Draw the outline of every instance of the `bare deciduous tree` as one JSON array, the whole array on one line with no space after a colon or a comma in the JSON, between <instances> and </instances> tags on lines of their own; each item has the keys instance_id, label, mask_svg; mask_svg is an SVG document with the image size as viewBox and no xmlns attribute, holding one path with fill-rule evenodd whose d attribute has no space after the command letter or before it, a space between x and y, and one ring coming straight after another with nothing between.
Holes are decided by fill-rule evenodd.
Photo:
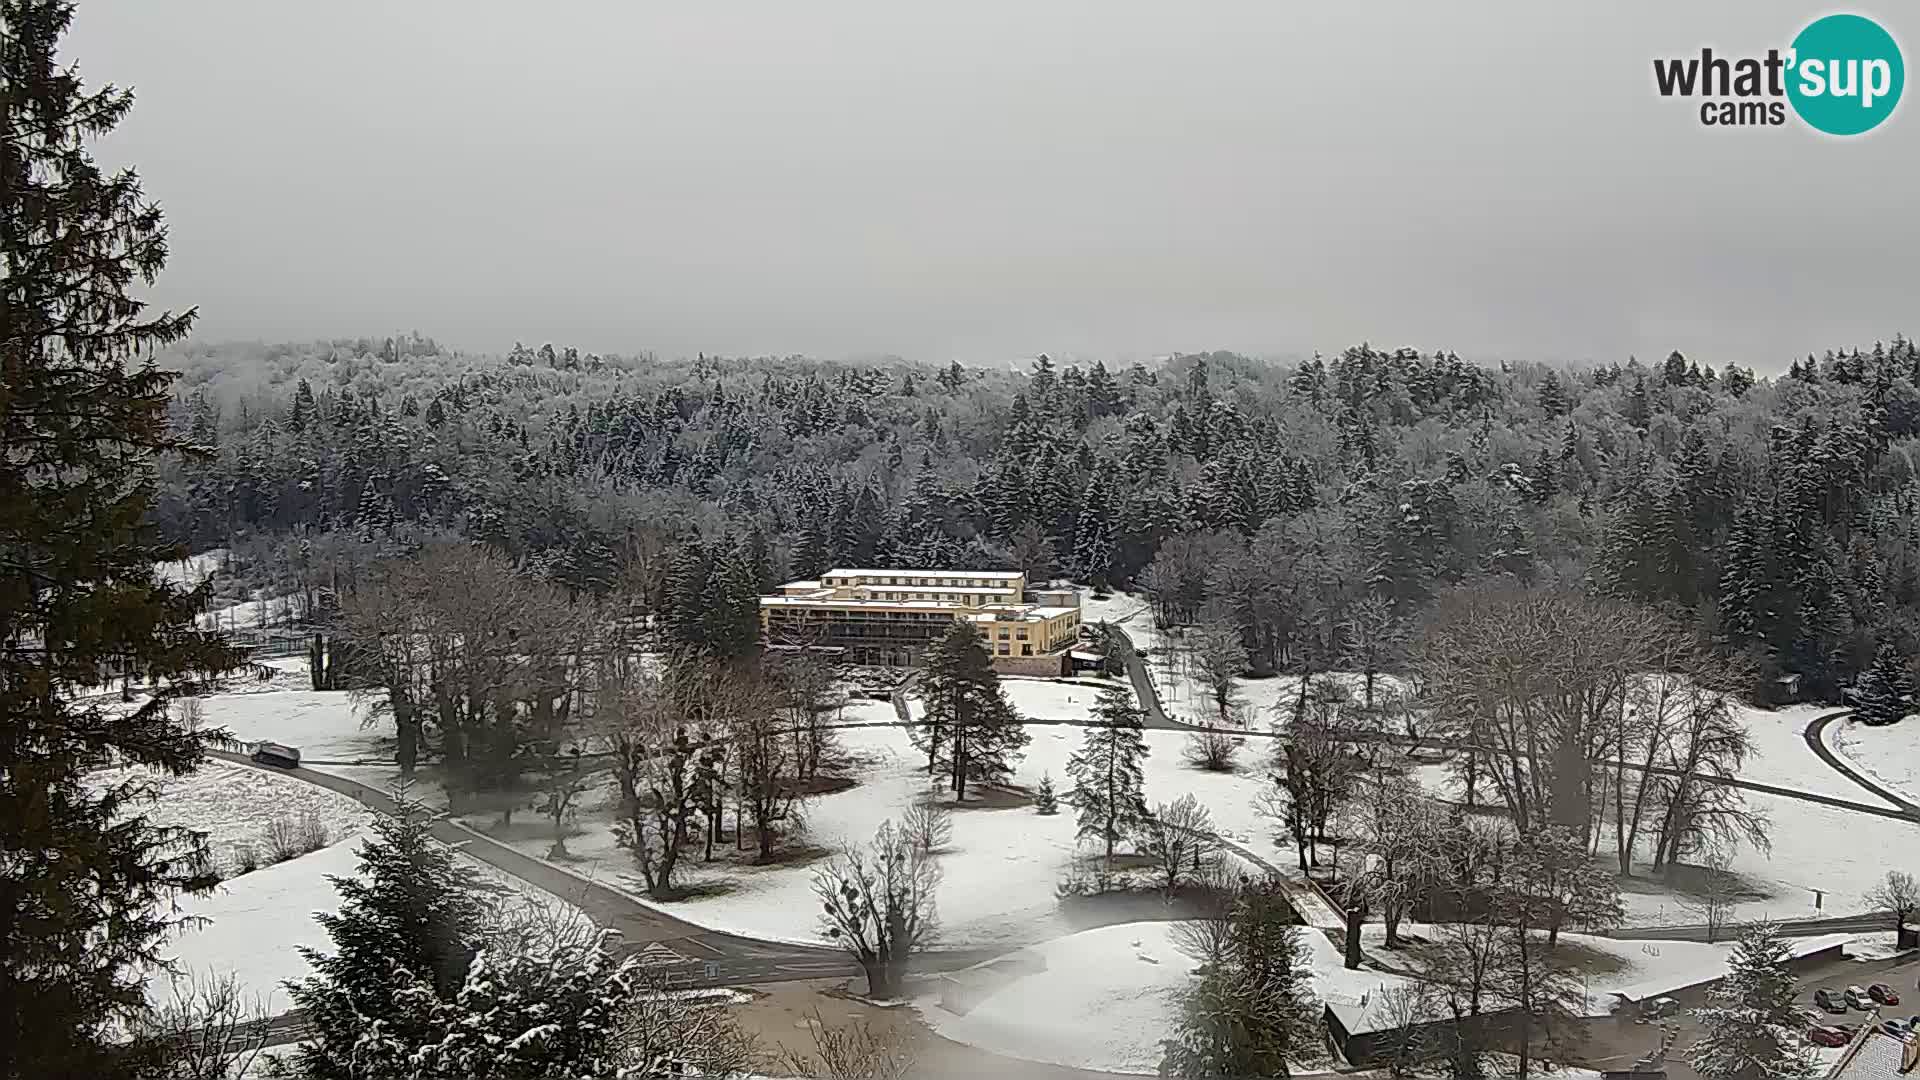
<instances>
[{"instance_id":1,"label":"bare deciduous tree","mask_svg":"<svg viewBox=\"0 0 1920 1080\"><path fill-rule=\"evenodd\" d=\"M1220 846L1209 811L1191 792L1169 803L1160 803L1144 824L1139 851L1152 861L1163 890L1169 894L1177 892L1183 884L1199 877Z\"/></svg>"},{"instance_id":2,"label":"bare deciduous tree","mask_svg":"<svg viewBox=\"0 0 1920 1080\"><path fill-rule=\"evenodd\" d=\"M1896 934L1920 908L1920 882L1910 873L1896 870L1888 872L1884 878L1865 894L1864 901L1873 906L1886 909L1890 914L1890 921Z\"/></svg>"},{"instance_id":3,"label":"bare deciduous tree","mask_svg":"<svg viewBox=\"0 0 1920 1080\"><path fill-rule=\"evenodd\" d=\"M1212 772L1233 772L1239 745L1235 737L1225 732L1208 730L1192 733L1185 741L1183 751L1184 758L1191 766Z\"/></svg>"},{"instance_id":4,"label":"bare deciduous tree","mask_svg":"<svg viewBox=\"0 0 1920 1080\"><path fill-rule=\"evenodd\" d=\"M190 732L198 732L204 723L205 717L205 705L203 699L196 697L182 697L173 702L173 711L180 725Z\"/></svg>"},{"instance_id":5,"label":"bare deciduous tree","mask_svg":"<svg viewBox=\"0 0 1920 1080\"><path fill-rule=\"evenodd\" d=\"M1224 858L1217 856L1204 862L1200 873L1192 879L1188 893L1189 917L1174 924L1171 937L1182 953L1204 966L1217 967L1225 963L1234 941L1234 908L1246 879Z\"/></svg>"},{"instance_id":6,"label":"bare deciduous tree","mask_svg":"<svg viewBox=\"0 0 1920 1080\"><path fill-rule=\"evenodd\" d=\"M1738 881L1731 869L1731 859L1725 847L1717 845L1708 850L1700 865L1701 877L1691 905L1701 913L1709 944L1720 940L1732 919L1738 896Z\"/></svg>"},{"instance_id":7,"label":"bare deciduous tree","mask_svg":"<svg viewBox=\"0 0 1920 1080\"><path fill-rule=\"evenodd\" d=\"M154 1076L159 1080L226 1080L246 1073L266 1042L265 1020L271 1015L263 998L244 996L233 974L192 973L172 978L169 999L150 1012L139 1015L138 1025L131 1033L136 1044L152 1046L163 1064Z\"/></svg>"},{"instance_id":8,"label":"bare deciduous tree","mask_svg":"<svg viewBox=\"0 0 1920 1080\"><path fill-rule=\"evenodd\" d=\"M1353 798L1342 807L1342 831L1352 839L1364 865L1347 879L1347 894L1362 908L1379 912L1385 923L1387 949L1400 947L1399 927L1412 904L1437 874L1436 859L1443 827L1436 808L1411 779L1400 773L1376 769L1355 783Z\"/></svg>"},{"instance_id":9,"label":"bare deciduous tree","mask_svg":"<svg viewBox=\"0 0 1920 1080\"><path fill-rule=\"evenodd\" d=\"M892 821L883 822L868 846L845 851L814 874L813 889L822 902L826 934L861 964L867 978L869 995L880 1000L898 996L909 956L930 943L937 930L936 893L941 876L938 864L898 830Z\"/></svg>"},{"instance_id":10,"label":"bare deciduous tree","mask_svg":"<svg viewBox=\"0 0 1920 1080\"><path fill-rule=\"evenodd\" d=\"M704 733L689 733L686 718L662 679L636 658L621 656L606 667L599 685L595 713L598 734L609 747L613 781L619 796L621 817L615 828L619 844L633 854L649 892L656 896L672 896L674 874L689 838L689 826L702 807L695 782L702 756L720 753Z\"/></svg>"},{"instance_id":11,"label":"bare deciduous tree","mask_svg":"<svg viewBox=\"0 0 1920 1080\"><path fill-rule=\"evenodd\" d=\"M917 1062L917 1048L913 1039L895 1028L877 1029L864 1019L856 1018L840 1025L828 1024L815 1008L807 1020L815 1048L812 1054L785 1051L780 1056L780 1064L797 1076L814 1077L824 1080L906 1080Z\"/></svg>"},{"instance_id":12,"label":"bare deciduous tree","mask_svg":"<svg viewBox=\"0 0 1920 1080\"><path fill-rule=\"evenodd\" d=\"M901 817L901 829L906 838L923 852L929 854L937 852L951 840L953 826L951 808L944 804L923 802L908 808Z\"/></svg>"},{"instance_id":13,"label":"bare deciduous tree","mask_svg":"<svg viewBox=\"0 0 1920 1080\"><path fill-rule=\"evenodd\" d=\"M1192 654L1198 677L1212 705L1214 723L1221 725L1237 723L1238 685L1247 668L1248 658L1239 627L1223 617L1215 616L1202 623L1192 637Z\"/></svg>"}]
</instances>

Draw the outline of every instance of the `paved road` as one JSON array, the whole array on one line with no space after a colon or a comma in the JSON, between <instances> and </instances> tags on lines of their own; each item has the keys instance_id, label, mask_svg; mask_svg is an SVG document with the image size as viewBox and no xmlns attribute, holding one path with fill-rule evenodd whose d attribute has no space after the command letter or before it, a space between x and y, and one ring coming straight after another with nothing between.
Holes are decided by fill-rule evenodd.
<instances>
[{"instance_id":1,"label":"paved road","mask_svg":"<svg viewBox=\"0 0 1920 1080\"><path fill-rule=\"evenodd\" d=\"M432 826L434 838L459 848L492 867L578 905L597 924L620 932L623 950L656 958L676 985L698 987L780 982L859 974L859 966L837 949L766 941L706 929L651 907L612 887L524 853L448 817L441 817ZM244 755L225 751L210 751L213 757L240 765L288 775L353 798L377 812L396 816L400 809L388 793L353 780L306 768L284 769L260 765ZM948 971L997 955L999 950L941 950L916 958L921 971Z\"/></svg>"}]
</instances>

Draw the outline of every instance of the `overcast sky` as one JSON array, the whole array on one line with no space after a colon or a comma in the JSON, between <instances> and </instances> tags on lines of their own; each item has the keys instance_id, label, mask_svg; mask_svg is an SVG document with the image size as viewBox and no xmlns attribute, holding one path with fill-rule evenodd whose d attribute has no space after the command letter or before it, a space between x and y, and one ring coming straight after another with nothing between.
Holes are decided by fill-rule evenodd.
<instances>
[{"instance_id":1,"label":"overcast sky","mask_svg":"<svg viewBox=\"0 0 1920 1080\"><path fill-rule=\"evenodd\" d=\"M1280 3L962 2L316 2L83 0L66 50L88 79L133 85L139 101L101 156L136 164L173 225L173 257L158 298L202 307L201 339L377 335L413 328L468 349L505 350L515 339L608 351L873 354L990 364L1035 353L1119 359L1215 348L1270 354L1336 350L1361 340L1477 355L1603 361L1680 349L1702 361L1779 369L1796 353L1913 331L1920 193L1920 100L1865 138L1830 140L1801 127L1704 129L1695 105L1655 95L1653 57L1780 48L1823 7L1801 4ZM1889 4L1856 10L1879 18L1916 58L1920 18Z\"/></svg>"}]
</instances>

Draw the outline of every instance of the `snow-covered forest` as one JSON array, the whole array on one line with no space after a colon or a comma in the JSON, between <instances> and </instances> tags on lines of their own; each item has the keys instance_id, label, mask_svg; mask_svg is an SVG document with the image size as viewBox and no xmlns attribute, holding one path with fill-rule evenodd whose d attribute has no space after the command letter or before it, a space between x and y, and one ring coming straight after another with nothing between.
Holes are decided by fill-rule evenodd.
<instances>
[{"instance_id":1,"label":"snow-covered forest","mask_svg":"<svg viewBox=\"0 0 1920 1080\"><path fill-rule=\"evenodd\" d=\"M1171 623L1223 612L1239 627L1254 674L1346 657L1357 645L1348 610L1368 595L1388 602L1395 623L1411 625L1448 587L1489 577L1588 586L1679 609L1762 678L1801 674L1804 695L1834 700L1888 644L1903 662L1920 652L1920 350L1903 338L1839 347L1818 358L1753 357L1782 378L1696 364L1680 356L1570 370L1365 346L1287 366L1215 351L1118 369L1037 358L1020 371L782 359L605 357L549 345L475 357L412 336L285 345L183 346L160 361L179 370L173 418L209 456L166 461L155 516L166 535L195 549L234 545L254 585L310 595L382 553L439 533L482 540L572 590L606 591L626 556L646 552L650 594L670 607L666 571L677 551L754 549L756 586L838 565L1004 567L1104 584L1149 583Z\"/></svg>"}]
</instances>

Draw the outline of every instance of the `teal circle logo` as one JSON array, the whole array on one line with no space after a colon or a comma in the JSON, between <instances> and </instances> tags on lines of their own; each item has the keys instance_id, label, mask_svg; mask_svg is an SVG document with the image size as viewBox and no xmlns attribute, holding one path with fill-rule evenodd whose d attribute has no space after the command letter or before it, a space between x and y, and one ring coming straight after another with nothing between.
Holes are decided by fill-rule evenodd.
<instances>
[{"instance_id":1,"label":"teal circle logo","mask_svg":"<svg viewBox=\"0 0 1920 1080\"><path fill-rule=\"evenodd\" d=\"M1895 110L1904 86L1904 67L1899 47L1891 35L1875 21L1856 14L1837 14L1822 17L1803 28L1792 43L1792 70L1787 89L1792 108L1809 126L1827 134L1845 136L1862 134L1881 124Z\"/></svg>"}]
</instances>

